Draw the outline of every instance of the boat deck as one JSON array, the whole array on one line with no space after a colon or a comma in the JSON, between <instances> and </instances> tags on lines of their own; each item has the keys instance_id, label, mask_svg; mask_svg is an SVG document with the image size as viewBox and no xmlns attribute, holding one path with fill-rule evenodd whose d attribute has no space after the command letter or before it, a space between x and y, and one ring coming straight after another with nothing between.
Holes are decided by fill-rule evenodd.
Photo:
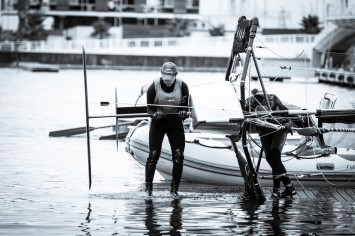
<instances>
[{"instance_id":1,"label":"boat deck","mask_svg":"<svg viewBox=\"0 0 355 236\"><path fill-rule=\"evenodd\" d=\"M355 187L305 187L307 188L296 187L297 193L293 198L296 199L312 199L325 200L325 199L336 202L355 202ZM214 198L219 196L228 195L241 195L245 189L243 187L235 186L221 186L207 185L186 183L182 182L180 185L179 192L182 198ZM162 183L154 183L154 192L170 192L170 182L164 182ZM263 187L263 191L267 198L270 196L272 189L271 187ZM143 185L142 190L144 191Z\"/></svg>"}]
</instances>

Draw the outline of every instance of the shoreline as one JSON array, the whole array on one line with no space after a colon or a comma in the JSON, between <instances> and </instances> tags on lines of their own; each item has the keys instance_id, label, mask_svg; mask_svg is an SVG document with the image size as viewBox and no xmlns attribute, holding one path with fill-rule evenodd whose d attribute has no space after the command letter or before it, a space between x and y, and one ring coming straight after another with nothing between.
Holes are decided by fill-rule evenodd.
<instances>
[{"instance_id":1,"label":"shoreline","mask_svg":"<svg viewBox=\"0 0 355 236\"><path fill-rule=\"evenodd\" d=\"M115 69L122 70L126 69L133 70L159 70L162 64L167 61L171 61L178 65L182 71L214 71L218 72L225 71L229 58L225 57L188 56L158 56L136 55L124 55L98 54L86 53L86 61L88 69ZM19 52L15 53L11 52L4 52L0 58L0 67L31 67L31 63L50 67L52 66L56 66L61 69L82 69L82 53L37 53Z\"/></svg>"},{"instance_id":2,"label":"shoreline","mask_svg":"<svg viewBox=\"0 0 355 236\"><path fill-rule=\"evenodd\" d=\"M171 61L179 66L180 71L189 72L226 72L229 57L205 56L183 56L179 55L175 56L167 55L168 56L154 55L126 55L94 53L86 53L86 63L87 69L135 70L147 70L145 71L159 70L162 64L167 61ZM2 52L0 59L0 68L12 67L13 68L19 68L36 72L57 72L61 69L83 69L82 53L47 53L25 52ZM325 83L355 88L355 81L352 72L321 69L313 69L315 74L310 77L318 77L318 83ZM296 63L292 68L297 68L292 73L288 75L278 70L269 71L271 69L260 64L262 78L275 79L269 76L275 72L281 82L283 78L290 79L293 77L301 77L305 76L298 72ZM310 76L307 73L306 77Z\"/></svg>"}]
</instances>

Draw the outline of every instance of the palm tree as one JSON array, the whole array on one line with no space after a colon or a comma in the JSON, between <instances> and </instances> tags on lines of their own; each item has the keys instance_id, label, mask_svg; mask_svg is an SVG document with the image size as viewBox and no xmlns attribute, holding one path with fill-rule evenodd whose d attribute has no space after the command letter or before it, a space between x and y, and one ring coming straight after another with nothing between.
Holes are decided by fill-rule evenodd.
<instances>
[{"instance_id":1,"label":"palm tree","mask_svg":"<svg viewBox=\"0 0 355 236\"><path fill-rule=\"evenodd\" d=\"M212 26L209 30L210 35L213 36L224 36L225 34L225 28L224 24L220 24L217 26Z\"/></svg>"},{"instance_id":2,"label":"palm tree","mask_svg":"<svg viewBox=\"0 0 355 236\"><path fill-rule=\"evenodd\" d=\"M320 32L321 30L319 26L319 20L318 16L307 15L309 16L307 17L303 17L301 22L300 25L302 26L302 30L309 34L316 34Z\"/></svg>"},{"instance_id":3,"label":"palm tree","mask_svg":"<svg viewBox=\"0 0 355 236\"><path fill-rule=\"evenodd\" d=\"M110 36L109 31L111 25L105 21L101 19L99 19L93 23L94 31L91 35L93 37L97 37L101 39L106 38Z\"/></svg>"},{"instance_id":4,"label":"palm tree","mask_svg":"<svg viewBox=\"0 0 355 236\"><path fill-rule=\"evenodd\" d=\"M20 41L24 40L23 39L35 41L36 40L44 40L46 39L48 35L42 24L45 19L43 14L39 12L29 13L25 11L21 11L20 13L19 11L19 26L17 32L17 36Z\"/></svg>"},{"instance_id":5,"label":"palm tree","mask_svg":"<svg viewBox=\"0 0 355 236\"><path fill-rule=\"evenodd\" d=\"M4 41L8 40L11 41L15 41L16 39L16 35L13 31L9 30L3 30L1 26L0 27L0 41Z\"/></svg>"},{"instance_id":6,"label":"palm tree","mask_svg":"<svg viewBox=\"0 0 355 236\"><path fill-rule=\"evenodd\" d=\"M175 19L170 20L167 22L170 27L169 28L171 33L173 37L179 37L190 36L190 20L186 19L179 18L175 18Z\"/></svg>"}]
</instances>

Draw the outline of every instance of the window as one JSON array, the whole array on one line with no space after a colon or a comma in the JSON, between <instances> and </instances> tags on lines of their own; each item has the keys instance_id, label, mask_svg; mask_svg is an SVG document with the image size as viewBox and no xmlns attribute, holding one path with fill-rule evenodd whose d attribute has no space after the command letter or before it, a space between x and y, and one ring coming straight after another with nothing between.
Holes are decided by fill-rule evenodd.
<instances>
[{"instance_id":1,"label":"window","mask_svg":"<svg viewBox=\"0 0 355 236\"><path fill-rule=\"evenodd\" d=\"M79 0L69 0L69 5L79 5Z\"/></svg>"},{"instance_id":2,"label":"window","mask_svg":"<svg viewBox=\"0 0 355 236\"><path fill-rule=\"evenodd\" d=\"M149 41L141 41L141 47L148 47L149 45Z\"/></svg>"},{"instance_id":3,"label":"window","mask_svg":"<svg viewBox=\"0 0 355 236\"><path fill-rule=\"evenodd\" d=\"M154 46L157 47L161 47L163 45L162 41L154 41Z\"/></svg>"},{"instance_id":4,"label":"window","mask_svg":"<svg viewBox=\"0 0 355 236\"><path fill-rule=\"evenodd\" d=\"M301 43L305 42L305 37L303 36L296 36L296 41L297 43Z\"/></svg>"},{"instance_id":5,"label":"window","mask_svg":"<svg viewBox=\"0 0 355 236\"><path fill-rule=\"evenodd\" d=\"M280 41L281 39L281 42L287 43L291 40L288 39L291 39L287 36L281 36Z\"/></svg>"},{"instance_id":6,"label":"window","mask_svg":"<svg viewBox=\"0 0 355 236\"><path fill-rule=\"evenodd\" d=\"M128 47L135 47L136 45L135 41L130 41L127 43Z\"/></svg>"},{"instance_id":7,"label":"window","mask_svg":"<svg viewBox=\"0 0 355 236\"><path fill-rule=\"evenodd\" d=\"M189 8L195 8L199 7L199 0L186 0L186 7Z\"/></svg>"},{"instance_id":8,"label":"window","mask_svg":"<svg viewBox=\"0 0 355 236\"><path fill-rule=\"evenodd\" d=\"M164 0L164 7L174 7L174 0Z\"/></svg>"}]
</instances>

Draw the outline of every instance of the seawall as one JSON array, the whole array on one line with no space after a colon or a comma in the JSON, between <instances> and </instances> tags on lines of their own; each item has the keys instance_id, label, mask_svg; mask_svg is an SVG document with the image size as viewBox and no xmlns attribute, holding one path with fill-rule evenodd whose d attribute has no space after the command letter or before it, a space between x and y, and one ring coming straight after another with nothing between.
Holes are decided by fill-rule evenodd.
<instances>
[{"instance_id":1,"label":"seawall","mask_svg":"<svg viewBox=\"0 0 355 236\"><path fill-rule=\"evenodd\" d=\"M158 56L136 55L124 55L90 54L86 53L86 60L87 68L92 69L136 69L147 70L160 68L163 63L167 61L171 61L177 64L182 71L225 71L228 61L228 57L214 57L192 56ZM0 59L0 66L5 67L18 65L18 62L32 62L56 65L62 68L69 69L82 68L83 61L82 58L82 54L74 53L48 53L26 52L1 52Z\"/></svg>"}]
</instances>

